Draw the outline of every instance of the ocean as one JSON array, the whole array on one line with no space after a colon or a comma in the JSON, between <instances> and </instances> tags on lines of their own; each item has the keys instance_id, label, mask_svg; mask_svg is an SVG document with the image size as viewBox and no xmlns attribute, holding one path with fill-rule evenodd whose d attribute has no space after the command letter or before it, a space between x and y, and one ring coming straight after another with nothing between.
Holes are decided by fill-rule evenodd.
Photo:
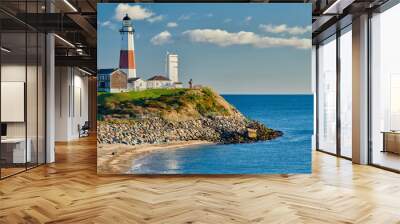
<instances>
[{"instance_id":1,"label":"ocean","mask_svg":"<svg viewBox=\"0 0 400 224\"><path fill-rule=\"evenodd\" d=\"M232 104L247 117L262 122L271 128L279 130L285 134L282 137L269 141L255 143L201 146L182 149L160 151L148 154L138 158L133 161L132 166L128 173L137 174L282 174L311 173L311 139L313 131L313 95L222 95L226 100Z\"/></svg>"}]
</instances>

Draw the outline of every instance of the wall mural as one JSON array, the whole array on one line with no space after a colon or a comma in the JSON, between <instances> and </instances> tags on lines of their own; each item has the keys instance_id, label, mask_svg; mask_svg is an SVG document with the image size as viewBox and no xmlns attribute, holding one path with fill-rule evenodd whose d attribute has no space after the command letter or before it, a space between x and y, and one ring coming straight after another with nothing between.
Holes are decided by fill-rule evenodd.
<instances>
[{"instance_id":1,"label":"wall mural","mask_svg":"<svg viewBox=\"0 0 400 224\"><path fill-rule=\"evenodd\" d=\"M117 4L98 4L98 130L97 134L98 148L98 174L268 174L311 173L311 142L313 131L313 97L311 93L311 4L233 4L229 3L211 4L176 3L172 4L142 3L121 3Z\"/></svg>"}]
</instances>

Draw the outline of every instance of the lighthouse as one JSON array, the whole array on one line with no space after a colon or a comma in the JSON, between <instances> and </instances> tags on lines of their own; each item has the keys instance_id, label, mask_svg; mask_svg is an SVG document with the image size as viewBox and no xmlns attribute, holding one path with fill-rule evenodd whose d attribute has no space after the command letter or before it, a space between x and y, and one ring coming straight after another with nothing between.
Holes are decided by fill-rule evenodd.
<instances>
[{"instance_id":1,"label":"lighthouse","mask_svg":"<svg viewBox=\"0 0 400 224\"><path fill-rule=\"evenodd\" d=\"M120 54L119 69L126 73L129 79L130 78L136 78L136 66L135 61L134 40L134 33L135 31L132 25L130 17L129 17L127 13L126 15L123 19L122 24L122 26L120 30L121 38L121 45Z\"/></svg>"},{"instance_id":2,"label":"lighthouse","mask_svg":"<svg viewBox=\"0 0 400 224\"><path fill-rule=\"evenodd\" d=\"M178 55L173 53L169 53L168 51L167 56L166 64L167 70L168 78L175 83L175 82L179 82L178 77Z\"/></svg>"}]
</instances>

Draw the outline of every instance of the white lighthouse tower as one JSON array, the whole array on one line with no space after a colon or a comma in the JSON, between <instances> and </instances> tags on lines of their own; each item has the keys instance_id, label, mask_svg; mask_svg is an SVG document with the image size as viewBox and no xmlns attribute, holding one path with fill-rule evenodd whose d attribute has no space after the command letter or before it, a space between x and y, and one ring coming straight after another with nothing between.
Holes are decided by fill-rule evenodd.
<instances>
[{"instance_id":1,"label":"white lighthouse tower","mask_svg":"<svg viewBox=\"0 0 400 224\"><path fill-rule=\"evenodd\" d=\"M119 68L123 71L128 75L128 78L136 78L136 66L135 61L134 40L134 33L135 31L132 25L130 17L129 17L127 13L126 15L123 19L122 24L122 28L120 29L121 39L120 59L119 64Z\"/></svg>"},{"instance_id":2,"label":"white lighthouse tower","mask_svg":"<svg viewBox=\"0 0 400 224\"><path fill-rule=\"evenodd\" d=\"M168 51L167 56L166 63L168 78L175 83L175 82L179 82L178 77L178 70L179 72L178 65L179 67L178 60L178 55L174 53L169 53Z\"/></svg>"}]
</instances>

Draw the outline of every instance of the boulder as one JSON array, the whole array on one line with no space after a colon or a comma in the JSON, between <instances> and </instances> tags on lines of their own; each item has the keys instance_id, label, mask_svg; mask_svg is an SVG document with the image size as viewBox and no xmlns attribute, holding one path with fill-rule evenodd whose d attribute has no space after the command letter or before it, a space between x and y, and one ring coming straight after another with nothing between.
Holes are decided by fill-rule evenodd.
<instances>
[{"instance_id":1,"label":"boulder","mask_svg":"<svg viewBox=\"0 0 400 224\"><path fill-rule=\"evenodd\" d=\"M204 117L192 120L176 121L171 121L160 118L147 118L139 120L124 120L114 121L110 120L98 122L98 142L106 144L127 144L131 145L146 144L156 144L174 141L205 140L207 141L226 144L252 142L264 140L269 140L281 136L282 132L273 130L267 127L263 124L257 121L249 121L240 116L217 116L215 117Z\"/></svg>"}]
</instances>

